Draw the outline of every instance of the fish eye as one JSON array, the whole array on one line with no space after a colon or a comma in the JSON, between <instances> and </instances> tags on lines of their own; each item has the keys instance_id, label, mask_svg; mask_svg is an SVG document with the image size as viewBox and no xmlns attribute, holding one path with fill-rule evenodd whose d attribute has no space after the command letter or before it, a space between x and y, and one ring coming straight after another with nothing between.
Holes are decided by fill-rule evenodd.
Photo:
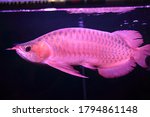
<instances>
[{"instance_id":1,"label":"fish eye","mask_svg":"<svg viewBox=\"0 0 150 117\"><path fill-rule=\"evenodd\" d=\"M29 52L31 50L31 46L27 46L25 49L26 52Z\"/></svg>"}]
</instances>

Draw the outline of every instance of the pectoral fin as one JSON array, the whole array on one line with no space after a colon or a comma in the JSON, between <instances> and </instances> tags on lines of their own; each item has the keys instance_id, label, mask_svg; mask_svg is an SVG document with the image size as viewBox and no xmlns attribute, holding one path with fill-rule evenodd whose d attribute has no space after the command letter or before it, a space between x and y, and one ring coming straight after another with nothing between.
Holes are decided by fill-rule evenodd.
<instances>
[{"instance_id":1,"label":"pectoral fin","mask_svg":"<svg viewBox=\"0 0 150 117\"><path fill-rule=\"evenodd\" d=\"M72 66L66 64L54 62L44 62L50 66L55 68L66 73L76 76L84 78L89 78L85 76L80 74L79 71L75 70Z\"/></svg>"}]
</instances>

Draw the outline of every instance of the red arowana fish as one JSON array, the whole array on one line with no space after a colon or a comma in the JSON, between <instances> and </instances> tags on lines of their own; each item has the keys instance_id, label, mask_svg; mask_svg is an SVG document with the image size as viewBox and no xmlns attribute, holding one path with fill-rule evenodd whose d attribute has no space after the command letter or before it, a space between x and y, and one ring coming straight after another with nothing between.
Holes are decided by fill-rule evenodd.
<instances>
[{"instance_id":1,"label":"red arowana fish","mask_svg":"<svg viewBox=\"0 0 150 117\"><path fill-rule=\"evenodd\" d=\"M63 28L65 29L60 29L46 34L37 38L36 39L25 43L19 44L12 48L8 48L8 50L15 50L23 58L30 61L40 63L46 64L69 74L80 77L86 78L86 76L82 75L76 70L72 67L75 65L80 65L90 69L98 69L99 74L106 78L113 78L123 76L127 74L133 70L136 65L136 63L145 68L147 67L145 60L146 56L150 55L150 44L140 47L139 47L143 42L142 36L139 32L132 30L128 30L116 31L111 33L107 32L84 28Z\"/></svg>"}]
</instances>

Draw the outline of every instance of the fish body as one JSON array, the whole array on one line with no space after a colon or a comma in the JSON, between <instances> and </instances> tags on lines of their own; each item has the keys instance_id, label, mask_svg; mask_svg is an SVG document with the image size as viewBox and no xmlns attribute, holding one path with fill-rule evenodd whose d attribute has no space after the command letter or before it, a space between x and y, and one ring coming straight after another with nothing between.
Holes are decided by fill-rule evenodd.
<instances>
[{"instance_id":1,"label":"fish body","mask_svg":"<svg viewBox=\"0 0 150 117\"><path fill-rule=\"evenodd\" d=\"M48 33L31 41L18 45L14 47L18 54L22 57L30 61L35 62L46 64L67 73L80 77L86 78L86 76L82 75L76 70L72 67L75 65L80 65L90 69L98 69L99 74L106 78L114 78L126 75L133 70L136 65L136 63L143 67L147 67L145 60L146 56L150 55L150 44L140 47L139 47L143 42L142 36L139 32L132 30L125 30L112 32L112 33L108 32L91 29L83 28L65 28L63 29L59 29ZM29 50L31 51L26 51L29 46Z\"/></svg>"}]
</instances>

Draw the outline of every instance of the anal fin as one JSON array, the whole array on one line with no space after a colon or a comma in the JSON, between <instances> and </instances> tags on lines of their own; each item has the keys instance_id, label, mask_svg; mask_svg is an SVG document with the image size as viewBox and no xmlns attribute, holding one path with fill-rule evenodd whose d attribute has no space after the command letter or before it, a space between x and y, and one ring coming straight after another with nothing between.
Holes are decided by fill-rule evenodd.
<instances>
[{"instance_id":1,"label":"anal fin","mask_svg":"<svg viewBox=\"0 0 150 117\"><path fill-rule=\"evenodd\" d=\"M85 76L80 74L79 71L75 70L71 65L63 64L64 63L59 63L55 62L57 63L53 62L44 62L50 66L55 68L66 73L76 76L84 78L89 78Z\"/></svg>"},{"instance_id":2,"label":"anal fin","mask_svg":"<svg viewBox=\"0 0 150 117\"><path fill-rule=\"evenodd\" d=\"M131 59L126 61L125 62L118 65L112 67L102 68L98 68L98 70L99 74L106 78L115 78L123 76L127 74L133 70L136 65L134 60Z\"/></svg>"}]
</instances>

